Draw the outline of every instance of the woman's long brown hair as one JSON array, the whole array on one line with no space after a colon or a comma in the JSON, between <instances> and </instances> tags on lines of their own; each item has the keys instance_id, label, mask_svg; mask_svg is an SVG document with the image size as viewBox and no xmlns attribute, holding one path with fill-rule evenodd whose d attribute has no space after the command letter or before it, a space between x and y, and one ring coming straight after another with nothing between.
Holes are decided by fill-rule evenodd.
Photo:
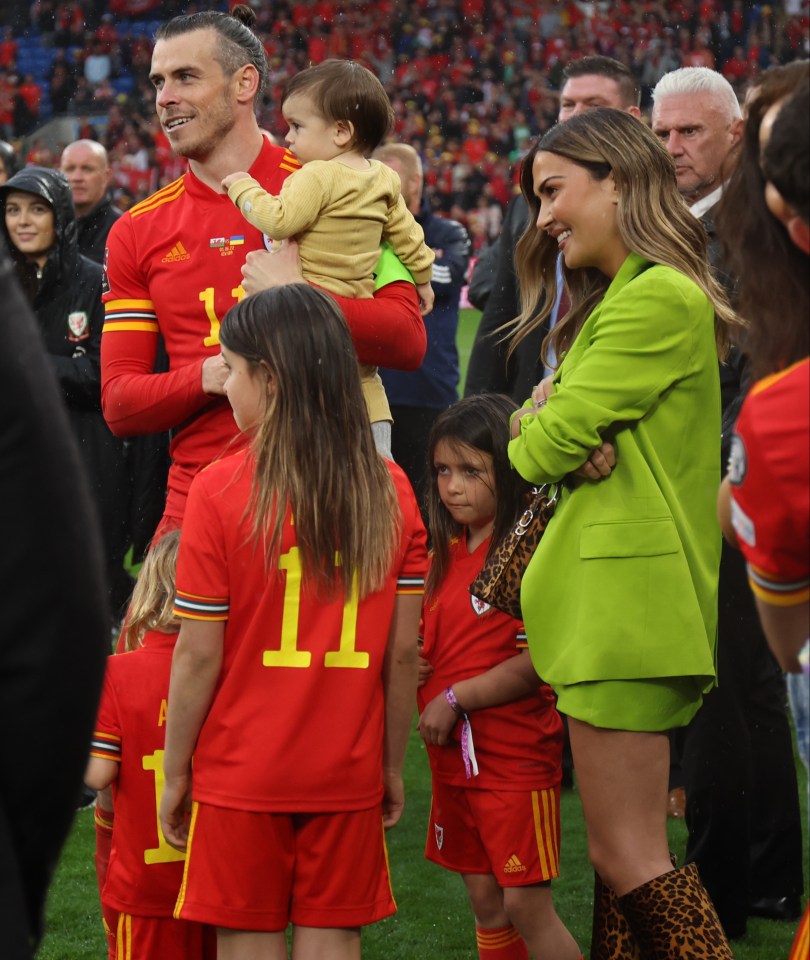
<instances>
[{"instance_id":1,"label":"woman's long brown hair","mask_svg":"<svg viewBox=\"0 0 810 960\"><path fill-rule=\"evenodd\" d=\"M721 358L726 354L732 328L739 323L720 284L713 278L708 261L706 233L678 193L673 162L663 145L642 122L621 110L600 107L553 127L528 153L521 168L521 187L530 211L529 225L516 247L516 267L520 282L522 312L517 319L503 328L507 333L510 353L524 336L548 319L557 296L556 266L558 257L558 241L536 226L540 205L534 190L533 162L538 152L551 152L586 168L594 179L602 180L613 174L618 194L617 223L624 246L652 262L669 266L691 279L706 295L714 307L716 337ZM570 312L559 322L543 344L544 360L551 344L560 360L612 281L594 268L570 270L563 265L563 277L572 302Z\"/></svg>"}]
</instances>

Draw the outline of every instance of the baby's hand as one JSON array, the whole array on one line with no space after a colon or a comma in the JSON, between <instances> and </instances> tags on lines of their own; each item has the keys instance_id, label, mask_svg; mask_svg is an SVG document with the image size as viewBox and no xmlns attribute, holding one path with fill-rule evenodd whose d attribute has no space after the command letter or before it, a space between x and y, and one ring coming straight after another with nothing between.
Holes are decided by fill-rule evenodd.
<instances>
[{"instance_id":1,"label":"baby's hand","mask_svg":"<svg viewBox=\"0 0 810 960\"><path fill-rule=\"evenodd\" d=\"M420 302L420 311L423 317L432 312L435 296L431 284L428 282L423 284L417 284L416 287Z\"/></svg>"},{"instance_id":2,"label":"baby's hand","mask_svg":"<svg viewBox=\"0 0 810 960\"><path fill-rule=\"evenodd\" d=\"M222 188L227 192L232 185L237 181L244 178L249 177L249 174L240 170L227 176L222 181Z\"/></svg>"}]
</instances>

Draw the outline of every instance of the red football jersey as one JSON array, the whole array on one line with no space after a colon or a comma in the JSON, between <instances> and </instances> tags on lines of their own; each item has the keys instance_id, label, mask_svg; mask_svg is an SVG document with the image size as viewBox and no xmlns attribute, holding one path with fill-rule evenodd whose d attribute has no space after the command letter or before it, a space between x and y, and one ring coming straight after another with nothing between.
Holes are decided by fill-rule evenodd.
<instances>
[{"instance_id":1,"label":"red football jersey","mask_svg":"<svg viewBox=\"0 0 810 960\"><path fill-rule=\"evenodd\" d=\"M500 706L472 712L470 716L479 774L467 780L460 743L461 723L457 724L447 745L443 747L427 745L433 776L444 782L477 789L544 789L557 785L561 777L563 729L550 686L539 684L536 696ZM423 612L423 656L433 667L432 677L418 690L419 711L453 683L482 674L526 648L526 638L522 623L471 596L468 588L484 566L490 542L489 537L470 554L466 547L466 536L451 543L451 561L446 577L432 597L425 600Z\"/></svg>"},{"instance_id":2,"label":"red football jersey","mask_svg":"<svg viewBox=\"0 0 810 960\"><path fill-rule=\"evenodd\" d=\"M130 432L143 433L175 429L171 445L172 466L169 475L166 514L180 517L192 477L200 468L222 454L232 442L241 443L227 398L206 396L201 387L201 369L204 358L219 354L219 325L228 309L244 297L241 269L248 251L264 247L261 232L247 223L226 194L217 194L189 172L131 209L114 224L107 241L104 294L105 314L102 342L102 386L105 416L115 432L126 433L121 427L136 411L137 426ZM290 153L266 140L250 172L267 190L277 193L286 177L301 165ZM109 382L120 374L132 376L134 357L139 361L137 398L124 405ZM172 367L168 373L152 377L159 335L163 336ZM134 401L137 411L127 408Z\"/></svg>"},{"instance_id":3,"label":"red football jersey","mask_svg":"<svg viewBox=\"0 0 810 960\"><path fill-rule=\"evenodd\" d=\"M732 519L742 552L746 557L752 589L762 600L775 605L796 605L810 599L810 362L809 358L757 383L746 398L735 428L729 473L732 490Z\"/></svg>"},{"instance_id":4,"label":"red football jersey","mask_svg":"<svg viewBox=\"0 0 810 960\"><path fill-rule=\"evenodd\" d=\"M158 812L164 779L163 770L166 712L172 656L177 635L153 631L146 634L143 648L108 658L103 691L91 748L91 756L114 760L121 765L112 787L115 814L111 854L102 899L105 906L136 916L171 917L182 879L185 855L168 845L160 829Z\"/></svg>"},{"instance_id":5,"label":"red football jersey","mask_svg":"<svg viewBox=\"0 0 810 960\"><path fill-rule=\"evenodd\" d=\"M315 597L302 577L295 529L288 511L277 566L268 570L263 553L255 550L245 509L249 501L252 473L250 455L246 451L221 460L201 472L192 485L185 514L178 566L176 612L179 617L226 620L223 664L213 704L202 728L194 756L193 799L204 803L257 812L325 812L367 808L382 798L383 689L381 675L396 593L422 593L426 566L425 532L412 490L401 469L389 462L403 516L399 547L385 588L361 601Z\"/></svg>"}]
</instances>

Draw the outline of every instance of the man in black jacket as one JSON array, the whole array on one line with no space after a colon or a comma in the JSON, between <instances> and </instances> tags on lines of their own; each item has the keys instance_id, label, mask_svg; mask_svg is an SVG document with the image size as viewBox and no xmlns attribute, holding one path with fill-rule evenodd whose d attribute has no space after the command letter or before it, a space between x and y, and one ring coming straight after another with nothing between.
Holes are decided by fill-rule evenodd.
<instances>
[{"instance_id":1,"label":"man in black jacket","mask_svg":"<svg viewBox=\"0 0 810 960\"><path fill-rule=\"evenodd\" d=\"M435 294L434 310L426 317L427 350L420 369L410 372L380 370L394 420L392 431L392 450L395 461L404 469L414 487L424 516L427 476L426 448L431 428L438 414L456 400L460 373L456 341L461 291L469 262L470 241L466 229L456 221L435 216L423 200L423 171L421 161L415 149L407 144L385 144L374 153L375 158L389 166L399 174L405 203L423 229L427 244L436 254L431 281Z\"/></svg>"},{"instance_id":2,"label":"man in black jacket","mask_svg":"<svg viewBox=\"0 0 810 960\"><path fill-rule=\"evenodd\" d=\"M107 236L114 222L122 215L122 211L113 205L109 191L112 175L106 150L103 145L93 140L83 139L72 142L64 148L61 158L61 170L69 182L77 219L78 247L80 253L98 263L103 264Z\"/></svg>"},{"instance_id":3,"label":"man in black jacket","mask_svg":"<svg viewBox=\"0 0 810 960\"><path fill-rule=\"evenodd\" d=\"M122 213L112 202L109 190L112 176L106 148L94 140L80 139L66 146L61 156L61 170L69 182L76 216L78 252L100 264L104 263L107 237L112 226ZM135 562L142 559L164 509L166 480L169 464L169 433L157 433L129 439L126 443L127 455L132 481L129 528ZM168 362L161 344L156 370L168 370Z\"/></svg>"}]
</instances>

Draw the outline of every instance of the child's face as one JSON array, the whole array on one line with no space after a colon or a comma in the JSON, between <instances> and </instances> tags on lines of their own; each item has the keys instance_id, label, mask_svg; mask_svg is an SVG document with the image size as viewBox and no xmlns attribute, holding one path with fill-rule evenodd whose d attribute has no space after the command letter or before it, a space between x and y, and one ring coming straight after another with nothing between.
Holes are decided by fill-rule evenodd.
<instances>
[{"instance_id":1,"label":"child's face","mask_svg":"<svg viewBox=\"0 0 810 960\"><path fill-rule=\"evenodd\" d=\"M312 99L305 94L292 94L282 105L283 116L289 127L285 139L291 151L302 164L315 160L331 160L342 152L335 143L337 128L336 124L328 122L316 109Z\"/></svg>"},{"instance_id":2,"label":"child's face","mask_svg":"<svg viewBox=\"0 0 810 960\"><path fill-rule=\"evenodd\" d=\"M241 432L249 432L257 428L263 417L267 406L268 388L268 376L240 355L232 352L221 346L222 356L228 370L228 375L224 384L225 393L233 411L235 421Z\"/></svg>"},{"instance_id":3,"label":"child's face","mask_svg":"<svg viewBox=\"0 0 810 960\"><path fill-rule=\"evenodd\" d=\"M455 521L473 530L478 530L492 524L496 511L496 501L493 459L491 455L465 444L451 444L446 440L440 440L436 445L433 458L436 471L439 497Z\"/></svg>"}]
</instances>

